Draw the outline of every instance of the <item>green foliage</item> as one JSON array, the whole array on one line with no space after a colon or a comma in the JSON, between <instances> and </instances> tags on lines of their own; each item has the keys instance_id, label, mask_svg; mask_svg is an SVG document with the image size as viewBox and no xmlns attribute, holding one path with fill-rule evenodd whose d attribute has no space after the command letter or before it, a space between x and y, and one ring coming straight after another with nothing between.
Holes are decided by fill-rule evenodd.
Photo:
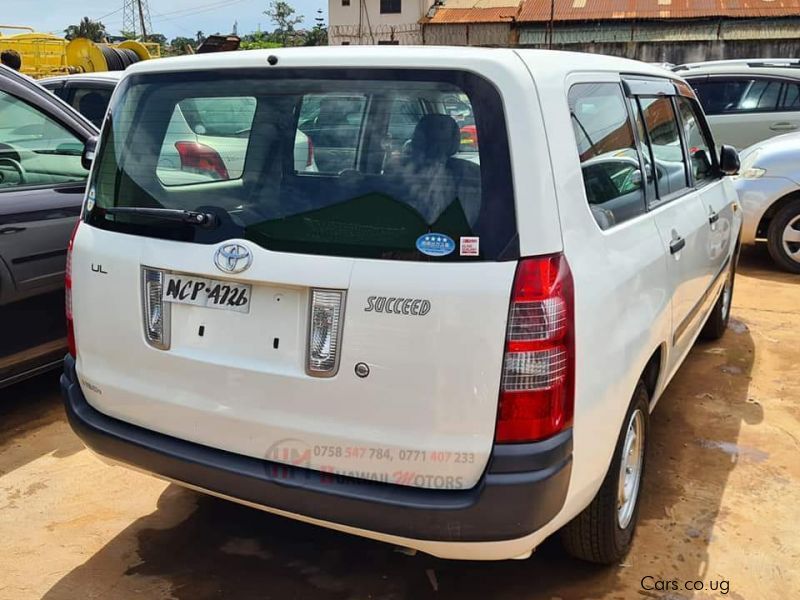
<instances>
[{"instance_id":1,"label":"green foliage","mask_svg":"<svg viewBox=\"0 0 800 600\"><path fill-rule=\"evenodd\" d=\"M196 39L179 36L170 41L167 53L171 55L181 55L189 53L187 47L193 50L196 48Z\"/></svg>"},{"instance_id":2,"label":"green foliage","mask_svg":"<svg viewBox=\"0 0 800 600\"><path fill-rule=\"evenodd\" d=\"M103 42L106 37L106 31L105 27L101 22L92 20L88 17L84 17L78 25L69 25L64 31L66 40L72 40L76 38L87 38L94 42Z\"/></svg>"},{"instance_id":3,"label":"green foliage","mask_svg":"<svg viewBox=\"0 0 800 600\"><path fill-rule=\"evenodd\" d=\"M276 34L280 36L281 40L281 44L285 46L294 30L294 26L302 22L304 19L303 15L294 16L296 11L293 7L283 0L272 0L268 9L264 12L277 27Z\"/></svg>"}]
</instances>

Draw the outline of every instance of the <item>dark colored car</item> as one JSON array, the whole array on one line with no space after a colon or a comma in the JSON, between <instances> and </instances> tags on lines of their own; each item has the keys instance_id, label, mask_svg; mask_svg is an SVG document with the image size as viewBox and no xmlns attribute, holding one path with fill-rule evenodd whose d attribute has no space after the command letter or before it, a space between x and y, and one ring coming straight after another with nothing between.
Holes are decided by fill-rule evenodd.
<instances>
[{"instance_id":1,"label":"dark colored car","mask_svg":"<svg viewBox=\"0 0 800 600\"><path fill-rule=\"evenodd\" d=\"M86 142L97 135L97 129L85 118L31 80L5 67L0 66L0 388L60 365L66 350L64 307L64 270L69 237L80 212L88 173L82 158Z\"/></svg>"}]
</instances>

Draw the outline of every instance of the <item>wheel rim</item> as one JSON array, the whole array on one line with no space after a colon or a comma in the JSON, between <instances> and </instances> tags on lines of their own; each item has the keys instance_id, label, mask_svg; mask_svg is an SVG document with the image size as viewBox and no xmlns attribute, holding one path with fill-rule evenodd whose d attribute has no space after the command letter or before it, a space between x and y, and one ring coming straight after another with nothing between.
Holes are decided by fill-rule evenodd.
<instances>
[{"instance_id":1,"label":"wheel rim","mask_svg":"<svg viewBox=\"0 0 800 600\"><path fill-rule=\"evenodd\" d=\"M640 409L636 409L631 416L627 425L621 460L618 488L617 510L618 522L621 529L627 528L633 517L637 501L644 461L644 415Z\"/></svg>"},{"instance_id":2,"label":"wheel rim","mask_svg":"<svg viewBox=\"0 0 800 600\"><path fill-rule=\"evenodd\" d=\"M789 221L782 234L782 245L785 252L789 258L796 262L800 263L800 215L798 215Z\"/></svg>"}]
</instances>

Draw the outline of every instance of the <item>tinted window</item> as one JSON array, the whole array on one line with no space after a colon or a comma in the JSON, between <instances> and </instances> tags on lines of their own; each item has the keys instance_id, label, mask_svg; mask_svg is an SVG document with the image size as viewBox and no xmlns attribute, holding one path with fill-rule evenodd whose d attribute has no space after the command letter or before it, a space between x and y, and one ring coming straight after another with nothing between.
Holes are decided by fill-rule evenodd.
<instances>
[{"instance_id":1,"label":"tinted window","mask_svg":"<svg viewBox=\"0 0 800 600\"><path fill-rule=\"evenodd\" d=\"M172 74L135 75L123 82L111 111L111 126L105 127L95 170L96 207L88 218L91 223L111 230L212 244L231 237L242 237L269 249L292 252L409 260L434 260L418 249L416 243L428 233L440 233L456 242L456 252L446 252L436 260L477 260L457 252L460 236L480 237L480 259L495 260L518 256L512 182L503 105L495 88L482 78L462 71L346 69L278 69L272 70L182 73L179 83ZM155 222L139 216L108 215L103 209L112 206L141 206L213 210L223 223L217 230L203 230L176 223ZM462 151L462 130L446 106L451 98L463 99L482 145L479 151ZM254 106L252 123L231 125L217 113L228 113L232 91ZM184 151L170 157L164 154L183 141ZM192 120L183 115L186 105L197 111ZM196 123L214 126L201 135ZM214 90L224 90L225 97L213 97Z\"/></svg>"},{"instance_id":2,"label":"tinted window","mask_svg":"<svg viewBox=\"0 0 800 600\"><path fill-rule=\"evenodd\" d=\"M595 219L601 228L605 229L644 213L645 207L640 162L626 105L620 86L616 84L579 84L571 88L569 98L573 128L580 160L587 199Z\"/></svg>"},{"instance_id":3,"label":"tinted window","mask_svg":"<svg viewBox=\"0 0 800 600\"><path fill-rule=\"evenodd\" d=\"M759 112L775 110L781 90L782 82L777 80L746 78L717 79L713 78L705 80L690 80L691 84L695 90L706 114L713 115L729 113L752 112Z\"/></svg>"},{"instance_id":4,"label":"tinted window","mask_svg":"<svg viewBox=\"0 0 800 600\"><path fill-rule=\"evenodd\" d=\"M87 88L78 88L73 91L70 104L97 127L101 127L112 93L113 89Z\"/></svg>"},{"instance_id":5,"label":"tinted window","mask_svg":"<svg viewBox=\"0 0 800 600\"><path fill-rule=\"evenodd\" d=\"M714 175L711 146L701 127L697 109L692 101L684 97L676 97L684 130L684 134L691 162L691 167L694 181L697 183L712 179Z\"/></svg>"},{"instance_id":6,"label":"tinted window","mask_svg":"<svg viewBox=\"0 0 800 600\"><path fill-rule=\"evenodd\" d=\"M655 166L657 190L660 198L665 197L688 187L687 170L684 158L679 129L671 97L663 97L653 98L641 97L639 102L651 146L652 158Z\"/></svg>"},{"instance_id":7,"label":"tinted window","mask_svg":"<svg viewBox=\"0 0 800 600\"><path fill-rule=\"evenodd\" d=\"M86 178L87 172L81 165L83 142L69 131L40 111L15 97L0 91L0 190L23 186L52 185L80 181Z\"/></svg>"},{"instance_id":8,"label":"tinted window","mask_svg":"<svg viewBox=\"0 0 800 600\"><path fill-rule=\"evenodd\" d=\"M786 82L784 85L784 89L779 107L782 110L793 111L800 110L800 84L796 83Z\"/></svg>"}]
</instances>

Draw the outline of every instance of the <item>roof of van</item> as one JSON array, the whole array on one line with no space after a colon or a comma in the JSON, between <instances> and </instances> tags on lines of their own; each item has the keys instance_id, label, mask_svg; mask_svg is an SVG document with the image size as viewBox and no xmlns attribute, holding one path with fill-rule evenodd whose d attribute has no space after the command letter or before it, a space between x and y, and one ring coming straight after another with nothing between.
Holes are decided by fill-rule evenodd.
<instances>
[{"instance_id":1,"label":"roof of van","mask_svg":"<svg viewBox=\"0 0 800 600\"><path fill-rule=\"evenodd\" d=\"M128 68L124 74L157 73L177 71L240 68L323 67L349 66L370 67L462 68L471 65L510 62L515 56L523 56L539 75L549 76L581 71L613 71L649 75L679 79L679 75L654 65L622 58L594 54L546 50L441 46L321 46L317 47L283 48L190 55L138 62ZM270 55L278 58L276 65L271 67L268 62Z\"/></svg>"}]
</instances>

